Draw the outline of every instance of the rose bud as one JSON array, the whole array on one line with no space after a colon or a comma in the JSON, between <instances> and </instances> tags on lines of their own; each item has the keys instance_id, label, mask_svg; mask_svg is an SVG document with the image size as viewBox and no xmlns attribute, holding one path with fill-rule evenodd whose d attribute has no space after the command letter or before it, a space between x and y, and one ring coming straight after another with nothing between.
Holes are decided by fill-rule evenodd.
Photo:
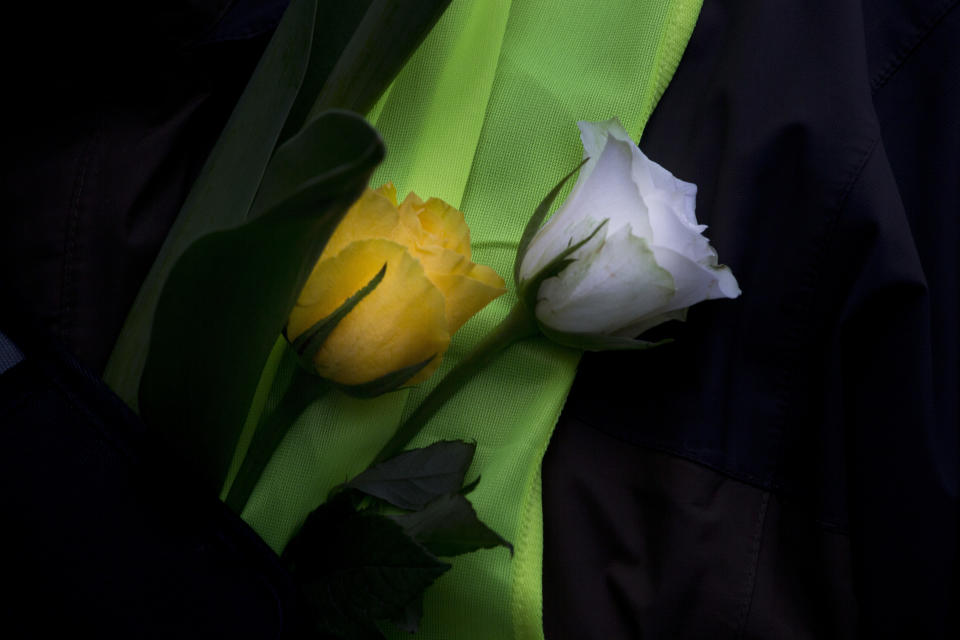
<instances>
[{"instance_id":1,"label":"rose bud","mask_svg":"<svg viewBox=\"0 0 960 640\"><path fill-rule=\"evenodd\" d=\"M599 123L579 122L586 161L570 194L552 218L535 234L521 260L518 273L521 296L527 291L527 300L545 334L558 341L583 348L602 348L605 337L632 338L669 319L684 319L689 306L708 299L737 297L741 292L731 269L718 264L717 253L702 234L707 226L697 224L695 213L696 185L679 180L639 150L617 119ZM610 339L609 348L625 348L625 342Z\"/></svg>"},{"instance_id":2,"label":"rose bud","mask_svg":"<svg viewBox=\"0 0 960 640\"><path fill-rule=\"evenodd\" d=\"M327 243L291 313L286 333L292 343L336 313L355 294L375 281L375 286L354 305L312 349L312 365L318 375L349 389L374 386L379 392L424 381L438 366L454 332L484 306L504 292L504 282L494 270L471 260L470 233L462 213L435 197L424 202L412 192L399 205L395 188L389 183L376 190L368 189L346 214ZM376 386L377 380L391 379L387 389ZM391 374L413 372L396 380Z\"/></svg>"}]
</instances>

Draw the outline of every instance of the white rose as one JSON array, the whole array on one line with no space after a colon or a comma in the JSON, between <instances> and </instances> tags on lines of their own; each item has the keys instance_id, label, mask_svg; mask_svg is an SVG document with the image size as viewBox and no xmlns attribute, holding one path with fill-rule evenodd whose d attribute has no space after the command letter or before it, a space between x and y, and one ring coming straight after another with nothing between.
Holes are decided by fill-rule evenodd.
<instances>
[{"instance_id":1,"label":"white rose","mask_svg":"<svg viewBox=\"0 0 960 640\"><path fill-rule=\"evenodd\" d=\"M579 122L586 161L570 195L554 216L534 235L520 264L518 275L521 293L540 282L535 298L535 315L543 330L554 338L589 348L590 340L577 340L593 336L593 343L603 346L602 336L631 338L669 319L684 319L688 307L706 299L737 297L741 291L730 269L718 264L717 253L702 234L707 226L697 224L695 213L696 185L679 180L640 151L617 119L599 123ZM612 339L609 346L623 343Z\"/></svg>"}]
</instances>

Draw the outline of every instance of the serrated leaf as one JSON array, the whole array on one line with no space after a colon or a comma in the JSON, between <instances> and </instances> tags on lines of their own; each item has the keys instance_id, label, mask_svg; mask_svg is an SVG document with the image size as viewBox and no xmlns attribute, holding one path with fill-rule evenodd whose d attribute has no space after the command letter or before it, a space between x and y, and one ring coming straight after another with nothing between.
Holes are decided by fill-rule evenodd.
<instances>
[{"instance_id":1,"label":"serrated leaf","mask_svg":"<svg viewBox=\"0 0 960 640\"><path fill-rule=\"evenodd\" d=\"M355 512L349 495L342 493L310 514L303 526L284 551L283 558L306 597L318 629L343 637L376 637L374 620L402 618L410 606L434 580L450 568L404 532L401 526L385 516Z\"/></svg>"},{"instance_id":2,"label":"serrated leaf","mask_svg":"<svg viewBox=\"0 0 960 640\"><path fill-rule=\"evenodd\" d=\"M465 496L459 493L455 493L438 498L419 511L392 517L407 533L437 556L454 556L484 548L503 546L507 548L513 553L512 545L482 522Z\"/></svg>"},{"instance_id":3,"label":"serrated leaf","mask_svg":"<svg viewBox=\"0 0 960 640\"><path fill-rule=\"evenodd\" d=\"M476 449L476 444L462 441L440 441L427 447L407 451L373 466L350 481L346 486L383 500L402 509L415 510L420 509L440 497L460 490Z\"/></svg>"},{"instance_id":4,"label":"serrated leaf","mask_svg":"<svg viewBox=\"0 0 960 640\"><path fill-rule=\"evenodd\" d=\"M158 302L140 392L140 408L145 421L161 428L182 460L192 466L207 489L218 492L229 465L264 364L316 260L341 217L366 186L370 174L385 153L378 135L361 117L345 112L330 112L312 123L311 136L318 140L321 130L342 149L353 151L336 159L320 152L319 157L330 164L319 164L308 147L303 147L303 162L314 165L318 177L249 222L228 230L208 234L192 244L171 271Z\"/></svg>"}]
</instances>

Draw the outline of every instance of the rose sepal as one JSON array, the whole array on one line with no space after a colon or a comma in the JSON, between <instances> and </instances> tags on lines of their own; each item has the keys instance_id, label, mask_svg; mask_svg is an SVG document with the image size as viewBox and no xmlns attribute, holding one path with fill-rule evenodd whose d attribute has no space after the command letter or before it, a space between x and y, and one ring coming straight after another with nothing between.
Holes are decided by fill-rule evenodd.
<instances>
[{"instance_id":1,"label":"rose sepal","mask_svg":"<svg viewBox=\"0 0 960 640\"><path fill-rule=\"evenodd\" d=\"M541 201L526 224L520 240L518 246L514 263L514 284L519 292L521 280L519 274L521 265L532 240L536 235L548 213L550 208L564 186L574 174L588 162L590 158L585 159L559 181Z\"/></svg>"},{"instance_id":2,"label":"rose sepal","mask_svg":"<svg viewBox=\"0 0 960 640\"><path fill-rule=\"evenodd\" d=\"M521 305L526 309L542 334L553 342L569 347L586 351L630 350L644 350L670 343L673 339L665 339L657 341L649 341L620 336L610 335L566 332L558 331L541 322L536 315L537 296L544 281L557 276L578 259L569 257L590 241L601 231L609 220L605 219L595 227L591 233L576 243L572 243L539 271L529 280L521 281L518 290Z\"/></svg>"},{"instance_id":3,"label":"rose sepal","mask_svg":"<svg viewBox=\"0 0 960 640\"><path fill-rule=\"evenodd\" d=\"M520 280L518 287L518 297L534 317L540 288L545 280L557 276L577 260L569 257L596 236L608 221L604 219L596 226L591 233L578 242L569 244L567 248L556 256L546 265L528 280Z\"/></svg>"},{"instance_id":4,"label":"rose sepal","mask_svg":"<svg viewBox=\"0 0 960 640\"><path fill-rule=\"evenodd\" d=\"M373 398L386 393L406 388L405 385L436 358L437 354L434 354L420 362L395 370L369 382L355 385L349 385L331 382L334 387L349 395L360 398Z\"/></svg>"},{"instance_id":5,"label":"rose sepal","mask_svg":"<svg viewBox=\"0 0 960 640\"><path fill-rule=\"evenodd\" d=\"M385 276L387 266L385 263L374 277L363 287L344 301L335 311L321 319L290 342L301 366L309 372L315 371L313 361L316 354L323 345L326 339L339 323L355 306L378 286Z\"/></svg>"}]
</instances>

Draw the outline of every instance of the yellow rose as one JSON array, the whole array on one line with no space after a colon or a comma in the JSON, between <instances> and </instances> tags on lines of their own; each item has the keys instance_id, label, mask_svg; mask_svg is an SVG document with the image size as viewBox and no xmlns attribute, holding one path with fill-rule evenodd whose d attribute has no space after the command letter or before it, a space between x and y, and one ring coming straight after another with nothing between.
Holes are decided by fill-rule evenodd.
<instances>
[{"instance_id":1,"label":"yellow rose","mask_svg":"<svg viewBox=\"0 0 960 640\"><path fill-rule=\"evenodd\" d=\"M471 262L470 233L462 213L439 199L422 200L412 192L399 205L395 188L390 182L376 190L368 189L347 213L328 242L308 280L288 321L287 336L291 341L339 308L345 301L371 281L386 263L386 271L381 283L355 306L334 328L315 355L314 362L318 375L344 385L359 385L432 358L407 384L414 384L427 378L438 366L454 332L485 305L505 292L503 279L491 268Z\"/></svg>"}]
</instances>

